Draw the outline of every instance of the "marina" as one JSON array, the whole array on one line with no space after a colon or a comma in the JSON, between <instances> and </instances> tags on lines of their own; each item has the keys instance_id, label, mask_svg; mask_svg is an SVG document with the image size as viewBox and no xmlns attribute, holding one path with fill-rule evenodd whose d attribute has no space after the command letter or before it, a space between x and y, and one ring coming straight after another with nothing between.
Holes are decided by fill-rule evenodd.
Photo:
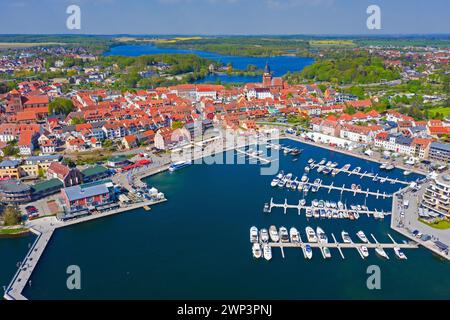
<instances>
[{"instance_id":1,"label":"marina","mask_svg":"<svg viewBox=\"0 0 450 320\"><path fill-rule=\"evenodd\" d=\"M41 259L31 277L32 285L26 286L22 295L34 299L51 298L57 296L64 299L89 298L187 298L269 298L384 298L427 297L426 291L432 283L435 297L447 297L449 282L435 275L445 273L449 266L439 262L426 250L419 246L416 250L403 248L404 236L392 233L389 216L376 222L363 214L352 222L342 219L306 219L305 214L282 214L283 208L278 208L269 215L261 213L262 205L272 197L276 203L298 204L303 197L309 207L314 198L344 203L365 205L372 211L390 212L392 198L366 197L362 194L331 192L324 188L307 195L282 188L271 188L270 183L274 176L260 176L260 165L193 165L173 173L166 171L145 179L149 185L156 185L170 200L161 205L152 207L151 214L140 208L131 214L116 215L87 224L78 224L71 227L55 230L45 252L45 259ZM264 248L260 244L261 258L254 259L248 231L253 226L267 227L268 242L270 225L285 226L290 234L290 227L295 226L299 232L299 242L306 244L295 251L289 246L296 241L283 242L280 249L270 244L270 263L263 258ZM376 172L379 165L284 139L282 143L304 150L296 162L292 162L293 155L280 155L280 166L287 174L306 167L309 153L320 159L325 157L339 163L349 163ZM329 243L342 243L341 231L345 229L358 244L357 232L363 230L372 244L367 246L370 255L363 260L357 249L337 246L329 248L332 257L324 259L321 249L308 241L304 229L309 224L315 231L318 224L327 233ZM84 268L103 261L111 267L98 270L92 267L88 277L83 277L83 290L67 291L65 268L75 262ZM383 273L383 291L376 296L365 288L367 265L376 264L390 272ZM374 235L379 243L392 245L388 234L391 233L409 259L399 260L390 246L384 249L391 259L382 259L376 254L375 243L370 235ZM342 174L335 177L337 185L359 183L359 176ZM402 172L397 169L389 173L389 177L402 179ZM206 196L200 207L194 195L199 193ZM387 193L395 192L398 188L385 183ZM371 190L377 184L369 179L363 179ZM161 238L161 229L174 236ZM418 277L424 270L429 270L426 277ZM403 180L416 180L414 174ZM297 209L289 209L287 213L297 213ZM212 190L222 190L216 197ZM209 241L199 241L198 234ZM318 274L328 274L325 281ZM105 286L95 286L100 280ZM306 264L304 256L311 257ZM310 173L313 182L317 177ZM345 258L343 264L340 249ZM263 236L260 232L257 243ZM322 180L332 179L330 175ZM78 242L76 247L69 244Z\"/></svg>"},{"instance_id":2,"label":"marina","mask_svg":"<svg viewBox=\"0 0 450 320\"><path fill-rule=\"evenodd\" d=\"M264 208L263 211L267 213L271 213L273 208L280 208L284 210L284 214L287 214L287 209L293 209L297 210L298 214L300 215L302 210L306 212L307 211L317 209L322 209L326 210L328 208L320 208L317 206L312 205L308 206L306 205L302 205L301 199L297 205L289 205L286 198L284 203L275 203L272 197L270 201ZM354 215L355 213L369 216L373 216L375 218L383 218L387 215L392 214L389 212L384 212L383 210L379 211L375 209L373 210L368 210L368 208L364 209L356 209L348 208L345 204L341 209L337 208L331 209L334 213L338 212L349 215L352 214ZM345 216L340 216L341 219Z\"/></svg>"},{"instance_id":3,"label":"marina","mask_svg":"<svg viewBox=\"0 0 450 320\"><path fill-rule=\"evenodd\" d=\"M353 242L346 232L342 232L344 242L338 242L332 232L333 242L329 242L323 230L317 226L317 234L309 225L305 230L308 242L302 242L301 237L296 228L292 227L289 231L294 231L296 241L284 241L281 239L270 239L273 241L261 241L261 245L265 247L267 251L273 248L279 248L283 258L285 258L285 248L297 248L302 250L304 257L308 260L312 258L312 247L320 250L324 259L332 258L330 249L337 249L344 260L343 249L355 249L363 260L369 256L369 249L374 249L377 254L382 258L389 259L388 255L386 254L385 249L391 249L399 259L403 260L407 259L406 255L400 250L405 249L418 249L418 244L414 242L397 243L389 233L388 236L392 242L390 243L379 243L371 233L374 242L372 243L366 237L362 242L358 243ZM280 227L280 231L283 230L287 231L285 227ZM276 230L276 226L271 226L271 230ZM272 260L272 254L270 251L270 259L265 260ZM257 230L255 226L251 231ZM254 254L255 259L259 257Z\"/></svg>"}]
</instances>

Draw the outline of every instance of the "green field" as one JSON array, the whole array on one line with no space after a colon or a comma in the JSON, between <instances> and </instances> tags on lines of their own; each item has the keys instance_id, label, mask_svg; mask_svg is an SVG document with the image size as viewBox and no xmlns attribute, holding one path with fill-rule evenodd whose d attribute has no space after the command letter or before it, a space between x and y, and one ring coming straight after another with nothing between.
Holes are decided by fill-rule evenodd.
<instances>
[{"instance_id":1,"label":"green field","mask_svg":"<svg viewBox=\"0 0 450 320\"><path fill-rule=\"evenodd\" d=\"M425 224L426 224L431 227L437 229L445 230L450 228L450 221L446 220L442 220L436 223L429 223L421 219L418 220Z\"/></svg>"},{"instance_id":2,"label":"green field","mask_svg":"<svg viewBox=\"0 0 450 320\"><path fill-rule=\"evenodd\" d=\"M450 115L450 107L440 107L438 108L433 108L428 110L430 114L430 115L434 116L436 113L440 113L444 115L444 117L446 117Z\"/></svg>"}]
</instances>

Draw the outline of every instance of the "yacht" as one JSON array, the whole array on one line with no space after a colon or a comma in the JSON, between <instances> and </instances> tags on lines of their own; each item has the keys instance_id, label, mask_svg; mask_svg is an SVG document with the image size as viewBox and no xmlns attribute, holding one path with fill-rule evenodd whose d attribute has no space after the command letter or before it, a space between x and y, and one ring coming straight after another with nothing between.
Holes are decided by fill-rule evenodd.
<instances>
[{"instance_id":1,"label":"yacht","mask_svg":"<svg viewBox=\"0 0 450 320\"><path fill-rule=\"evenodd\" d=\"M309 173L310 171L310 167L308 166L307 165L304 169L305 173Z\"/></svg>"},{"instance_id":2,"label":"yacht","mask_svg":"<svg viewBox=\"0 0 450 320\"><path fill-rule=\"evenodd\" d=\"M347 171L350 169L351 165L352 164L347 164L343 166L342 170Z\"/></svg>"},{"instance_id":3,"label":"yacht","mask_svg":"<svg viewBox=\"0 0 450 320\"><path fill-rule=\"evenodd\" d=\"M388 255L387 254L383 248L381 247L377 247L376 249L375 247L375 252L381 257L386 258L384 259L389 259Z\"/></svg>"},{"instance_id":4,"label":"yacht","mask_svg":"<svg viewBox=\"0 0 450 320\"><path fill-rule=\"evenodd\" d=\"M324 157L319 163L319 165L324 165L326 163L326 159Z\"/></svg>"},{"instance_id":5,"label":"yacht","mask_svg":"<svg viewBox=\"0 0 450 320\"><path fill-rule=\"evenodd\" d=\"M310 164L314 162L314 159L310 158L308 161L308 164Z\"/></svg>"},{"instance_id":6,"label":"yacht","mask_svg":"<svg viewBox=\"0 0 450 320\"><path fill-rule=\"evenodd\" d=\"M261 247L259 243L254 243L252 247L252 250L254 258L258 259L261 258L262 254Z\"/></svg>"},{"instance_id":7,"label":"yacht","mask_svg":"<svg viewBox=\"0 0 450 320\"><path fill-rule=\"evenodd\" d=\"M285 186L286 182L284 179L280 179L282 180L279 180L278 184L276 185L281 188Z\"/></svg>"},{"instance_id":8,"label":"yacht","mask_svg":"<svg viewBox=\"0 0 450 320\"><path fill-rule=\"evenodd\" d=\"M307 193L310 189L311 187L309 183L306 183L303 188L304 192Z\"/></svg>"},{"instance_id":9,"label":"yacht","mask_svg":"<svg viewBox=\"0 0 450 320\"><path fill-rule=\"evenodd\" d=\"M308 227L305 228L308 241L308 242L312 243L316 243L318 240L316 234L312 228L308 226Z\"/></svg>"},{"instance_id":10,"label":"yacht","mask_svg":"<svg viewBox=\"0 0 450 320\"><path fill-rule=\"evenodd\" d=\"M258 229L254 226L253 225L250 229L250 241L251 243L255 243L258 242Z\"/></svg>"},{"instance_id":11,"label":"yacht","mask_svg":"<svg viewBox=\"0 0 450 320\"><path fill-rule=\"evenodd\" d=\"M403 253L399 247L394 247L394 251L395 253L398 258L404 260L402 259L407 259L406 255Z\"/></svg>"},{"instance_id":12,"label":"yacht","mask_svg":"<svg viewBox=\"0 0 450 320\"><path fill-rule=\"evenodd\" d=\"M335 168L339 165L338 164L337 162L333 162L330 166L331 168Z\"/></svg>"},{"instance_id":13,"label":"yacht","mask_svg":"<svg viewBox=\"0 0 450 320\"><path fill-rule=\"evenodd\" d=\"M262 228L260 231L260 240L265 243L269 241L269 234L267 230L268 229Z\"/></svg>"},{"instance_id":14,"label":"yacht","mask_svg":"<svg viewBox=\"0 0 450 320\"><path fill-rule=\"evenodd\" d=\"M320 213L319 209L313 209L313 217L316 218L320 218Z\"/></svg>"},{"instance_id":15,"label":"yacht","mask_svg":"<svg viewBox=\"0 0 450 320\"><path fill-rule=\"evenodd\" d=\"M289 173L285 176L286 180L291 180L293 176L293 174L291 173Z\"/></svg>"},{"instance_id":16,"label":"yacht","mask_svg":"<svg viewBox=\"0 0 450 320\"><path fill-rule=\"evenodd\" d=\"M341 234L342 238L344 243L352 243L352 241L349 235L346 231L342 231Z\"/></svg>"},{"instance_id":17,"label":"yacht","mask_svg":"<svg viewBox=\"0 0 450 320\"><path fill-rule=\"evenodd\" d=\"M324 208L325 204L326 203L322 200L321 199L318 203L318 207L320 208Z\"/></svg>"},{"instance_id":18,"label":"yacht","mask_svg":"<svg viewBox=\"0 0 450 320\"><path fill-rule=\"evenodd\" d=\"M405 176L407 176L411 174L413 172L406 170L403 172L404 177Z\"/></svg>"},{"instance_id":19,"label":"yacht","mask_svg":"<svg viewBox=\"0 0 450 320\"><path fill-rule=\"evenodd\" d=\"M358 212L357 211L353 213L354 218L355 220L359 219L360 216Z\"/></svg>"},{"instance_id":20,"label":"yacht","mask_svg":"<svg viewBox=\"0 0 450 320\"><path fill-rule=\"evenodd\" d=\"M323 170L323 174L327 174L326 175L332 172L332 169L329 167L325 167Z\"/></svg>"},{"instance_id":21,"label":"yacht","mask_svg":"<svg viewBox=\"0 0 450 320\"><path fill-rule=\"evenodd\" d=\"M311 259L312 257L312 249L310 245L308 244L306 244L305 247L305 254L307 259Z\"/></svg>"},{"instance_id":22,"label":"yacht","mask_svg":"<svg viewBox=\"0 0 450 320\"><path fill-rule=\"evenodd\" d=\"M263 252L264 258L268 261L270 261L272 258L272 252L271 248L268 244L264 244L263 247Z\"/></svg>"},{"instance_id":23,"label":"yacht","mask_svg":"<svg viewBox=\"0 0 450 320\"><path fill-rule=\"evenodd\" d=\"M300 154L301 152L302 151L296 148L295 148L291 151L291 155L296 156Z\"/></svg>"},{"instance_id":24,"label":"yacht","mask_svg":"<svg viewBox=\"0 0 450 320\"><path fill-rule=\"evenodd\" d=\"M359 246L358 249L361 254L364 258L367 258L369 255L368 248L366 246L362 245L363 246Z\"/></svg>"},{"instance_id":25,"label":"yacht","mask_svg":"<svg viewBox=\"0 0 450 320\"><path fill-rule=\"evenodd\" d=\"M301 199L299 203L300 203L301 206L305 206L306 204L306 200L305 199Z\"/></svg>"},{"instance_id":26,"label":"yacht","mask_svg":"<svg viewBox=\"0 0 450 320\"><path fill-rule=\"evenodd\" d=\"M332 161L328 161L325 165L326 167L330 167L332 165Z\"/></svg>"},{"instance_id":27,"label":"yacht","mask_svg":"<svg viewBox=\"0 0 450 320\"><path fill-rule=\"evenodd\" d=\"M285 147L283 151L285 155L289 154L291 151L291 149L290 149L286 147Z\"/></svg>"},{"instance_id":28,"label":"yacht","mask_svg":"<svg viewBox=\"0 0 450 320\"><path fill-rule=\"evenodd\" d=\"M296 180L294 180L291 184L291 190L297 190L297 189L299 182Z\"/></svg>"},{"instance_id":29,"label":"yacht","mask_svg":"<svg viewBox=\"0 0 450 320\"><path fill-rule=\"evenodd\" d=\"M321 183L322 182L320 178L318 178L314 180L314 185L319 186Z\"/></svg>"},{"instance_id":30,"label":"yacht","mask_svg":"<svg viewBox=\"0 0 450 320\"><path fill-rule=\"evenodd\" d=\"M337 206L336 202L332 201L330 201L330 207L334 209L338 208L337 207Z\"/></svg>"},{"instance_id":31,"label":"yacht","mask_svg":"<svg viewBox=\"0 0 450 320\"><path fill-rule=\"evenodd\" d=\"M292 182L292 180L287 180L286 184L286 188L289 188L287 189L291 188Z\"/></svg>"},{"instance_id":32,"label":"yacht","mask_svg":"<svg viewBox=\"0 0 450 320\"><path fill-rule=\"evenodd\" d=\"M306 216L307 218L311 218L313 215L312 209L311 208L307 208L306 211Z\"/></svg>"},{"instance_id":33,"label":"yacht","mask_svg":"<svg viewBox=\"0 0 450 320\"><path fill-rule=\"evenodd\" d=\"M270 239L274 242L279 242L280 239L279 236L277 229L273 224L272 227L271 225L269 229L269 233Z\"/></svg>"},{"instance_id":34,"label":"yacht","mask_svg":"<svg viewBox=\"0 0 450 320\"><path fill-rule=\"evenodd\" d=\"M309 177L305 174L304 173L301 179L302 182L306 182L308 178Z\"/></svg>"},{"instance_id":35,"label":"yacht","mask_svg":"<svg viewBox=\"0 0 450 320\"><path fill-rule=\"evenodd\" d=\"M284 227L280 227L279 233L281 240L281 242L285 243L289 242L289 235L287 229Z\"/></svg>"},{"instance_id":36,"label":"yacht","mask_svg":"<svg viewBox=\"0 0 450 320\"><path fill-rule=\"evenodd\" d=\"M302 191L304 187L304 183L303 182L299 182L298 185L297 189L299 190L297 191Z\"/></svg>"},{"instance_id":37,"label":"yacht","mask_svg":"<svg viewBox=\"0 0 450 320\"><path fill-rule=\"evenodd\" d=\"M340 169L334 168L331 173L333 175L331 176L335 176L339 173Z\"/></svg>"},{"instance_id":38,"label":"yacht","mask_svg":"<svg viewBox=\"0 0 450 320\"><path fill-rule=\"evenodd\" d=\"M317 172L320 173L324 170L325 167L323 165L319 165L317 169Z\"/></svg>"},{"instance_id":39,"label":"yacht","mask_svg":"<svg viewBox=\"0 0 450 320\"><path fill-rule=\"evenodd\" d=\"M293 243L299 243L300 239L299 241L299 234L298 230L294 227L290 228L290 241Z\"/></svg>"},{"instance_id":40,"label":"yacht","mask_svg":"<svg viewBox=\"0 0 450 320\"><path fill-rule=\"evenodd\" d=\"M312 206L317 207L319 203L320 202L316 199L315 199L313 200L312 201Z\"/></svg>"},{"instance_id":41,"label":"yacht","mask_svg":"<svg viewBox=\"0 0 450 320\"><path fill-rule=\"evenodd\" d=\"M344 207L343 203L340 201L338 201L337 205L340 210L342 210Z\"/></svg>"},{"instance_id":42,"label":"yacht","mask_svg":"<svg viewBox=\"0 0 450 320\"><path fill-rule=\"evenodd\" d=\"M280 180L278 179L273 179L271 182L271 187L276 187L278 184Z\"/></svg>"},{"instance_id":43,"label":"yacht","mask_svg":"<svg viewBox=\"0 0 450 320\"><path fill-rule=\"evenodd\" d=\"M326 210L324 209L319 209L319 212L320 218L326 218Z\"/></svg>"},{"instance_id":44,"label":"yacht","mask_svg":"<svg viewBox=\"0 0 450 320\"><path fill-rule=\"evenodd\" d=\"M378 167L382 170L386 169L387 163L383 163Z\"/></svg>"},{"instance_id":45,"label":"yacht","mask_svg":"<svg viewBox=\"0 0 450 320\"><path fill-rule=\"evenodd\" d=\"M394 165L390 164L386 166L385 170L390 171L394 169L396 167Z\"/></svg>"},{"instance_id":46,"label":"yacht","mask_svg":"<svg viewBox=\"0 0 450 320\"><path fill-rule=\"evenodd\" d=\"M321 248L322 252L324 258L327 259L331 258L331 253L329 248L327 247L323 247Z\"/></svg>"},{"instance_id":47,"label":"yacht","mask_svg":"<svg viewBox=\"0 0 450 320\"><path fill-rule=\"evenodd\" d=\"M169 170L170 172L174 172L175 171L183 168L192 164L192 162L190 161L179 161L174 163L173 163L169 166Z\"/></svg>"},{"instance_id":48,"label":"yacht","mask_svg":"<svg viewBox=\"0 0 450 320\"><path fill-rule=\"evenodd\" d=\"M366 236L363 231L358 231L357 234L358 238L364 243L368 243L369 242Z\"/></svg>"},{"instance_id":49,"label":"yacht","mask_svg":"<svg viewBox=\"0 0 450 320\"><path fill-rule=\"evenodd\" d=\"M276 178L278 179L282 179L284 177L284 173L285 172L281 171L277 174Z\"/></svg>"},{"instance_id":50,"label":"yacht","mask_svg":"<svg viewBox=\"0 0 450 320\"><path fill-rule=\"evenodd\" d=\"M319 242L322 243L328 243L328 239L324 231L319 227L317 227L316 230L317 235L318 239Z\"/></svg>"}]
</instances>

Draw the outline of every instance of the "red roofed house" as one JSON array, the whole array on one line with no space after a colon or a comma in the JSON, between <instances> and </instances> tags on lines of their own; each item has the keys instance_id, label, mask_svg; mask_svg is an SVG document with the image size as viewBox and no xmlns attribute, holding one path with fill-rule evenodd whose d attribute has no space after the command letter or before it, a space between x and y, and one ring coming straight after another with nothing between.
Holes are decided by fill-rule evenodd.
<instances>
[{"instance_id":1,"label":"red roofed house","mask_svg":"<svg viewBox=\"0 0 450 320\"><path fill-rule=\"evenodd\" d=\"M128 135L123 138L122 139L122 145L127 149L131 149L137 146L137 139L135 135Z\"/></svg>"},{"instance_id":2,"label":"red roofed house","mask_svg":"<svg viewBox=\"0 0 450 320\"><path fill-rule=\"evenodd\" d=\"M414 151L414 156L418 157L420 159L427 159L428 157L430 145L432 141L431 139L419 138L414 138L411 145Z\"/></svg>"},{"instance_id":3,"label":"red roofed house","mask_svg":"<svg viewBox=\"0 0 450 320\"><path fill-rule=\"evenodd\" d=\"M361 108L365 108L373 106L372 105L372 101L369 99L364 100L348 101L346 102L348 106L351 106L357 109Z\"/></svg>"},{"instance_id":4,"label":"red roofed house","mask_svg":"<svg viewBox=\"0 0 450 320\"><path fill-rule=\"evenodd\" d=\"M59 162L52 162L49 167L47 171L47 178L49 179L56 178L63 182L64 186L68 187L80 184L83 182L83 177L80 171L76 168L71 168Z\"/></svg>"},{"instance_id":5,"label":"red roofed house","mask_svg":"<svg viewBox=\"0 0 450 320\"><path fill-rule=\"evenodd\" d=\"M191 141L191 137L189 131L185 127L178 129L173 129L166 127L159 129L155 135L154 140L155 146L157 149L164 150L169 149L181 143L187 143Z\"/></svg>"},{"instance_id":6,"label":"red roofed house","mask_svg":"<svg viewBox=\"0 0 450 320\"><path fill-rule=\"evenodd\" d=\"M29 130L25 130L20 133L18 143L19 150L21 155L32 155L32 153L37 142L37 140L39 136L36 132Z\"/></svg>"}]
</instances>

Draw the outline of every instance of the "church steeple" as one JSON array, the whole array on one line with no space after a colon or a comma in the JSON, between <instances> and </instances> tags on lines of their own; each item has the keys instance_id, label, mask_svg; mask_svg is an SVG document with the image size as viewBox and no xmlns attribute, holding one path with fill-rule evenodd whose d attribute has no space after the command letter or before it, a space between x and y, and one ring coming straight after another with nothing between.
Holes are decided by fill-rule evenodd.
<instances>
[{"instance_id":1,"label":"church steeple","mask_svg":"<svg viewBox=\"0 0 450 320\"><path fill-rule=\"evenodd\" d=\"M272 84L272 76L268 62L267 62L264 69L263 80L263 86L266 87L270 87Z\"/></svg>"}]
</instances>

